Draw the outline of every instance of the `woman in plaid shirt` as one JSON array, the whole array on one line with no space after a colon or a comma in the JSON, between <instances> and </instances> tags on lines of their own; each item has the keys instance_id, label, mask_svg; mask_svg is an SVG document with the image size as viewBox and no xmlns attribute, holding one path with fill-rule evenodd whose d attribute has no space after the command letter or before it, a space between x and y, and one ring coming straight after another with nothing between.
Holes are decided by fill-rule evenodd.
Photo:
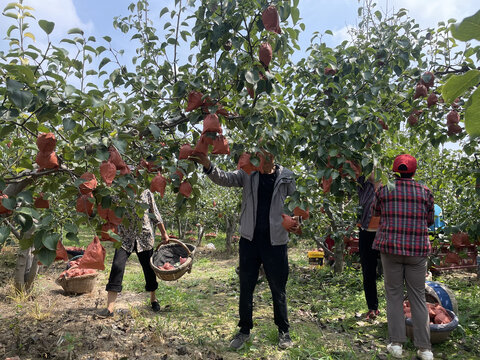
<instances>
[{"instance_id":1,"label":"woman in plaid shirt","mask_svg":"<svg viewBox=\"0 0 480 360\"><path fill-rule=\"evenodd\" d=\"M414 343L418 349L417 354L422 360L430 360L434 358L431 351L429 319L425 296L425 285L427 266L427 259L431 250L428 233L428 227L434 223L434 199L430 190L425 186L418 183L412 178L417 168L417 162L415 158L407 154L396 156L393 166L393 171L401 174L395 180L395 188L390 190L385 186L381 186L376 193L372 208L373 216L380 216L380 224L372 247L380 251L383 268L387 307L388 332L391 343L387 347L388 352L399 358L403 356L402 345L406 340L406 333L403 306L405 283L411 307L413 325Z\"/></svg>"}]
</instances>

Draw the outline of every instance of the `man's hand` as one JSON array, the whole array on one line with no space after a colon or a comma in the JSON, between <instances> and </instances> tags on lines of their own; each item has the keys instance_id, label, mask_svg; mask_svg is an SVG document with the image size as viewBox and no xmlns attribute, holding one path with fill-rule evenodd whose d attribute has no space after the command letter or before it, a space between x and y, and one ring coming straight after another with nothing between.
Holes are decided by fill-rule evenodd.
<instances>
[{"instance_id":1,"label":"man's hand","mask_svg":"<svg viewBox=\"0 0 480 360\"><path fill-rule=\"evenodd\" d=\"M211 165L211 163L207 155L205 155L200 153L196 153L192 155L188 158L188 159L200 164L206 169L209 169Z\"/></svg>"}]
</instances>

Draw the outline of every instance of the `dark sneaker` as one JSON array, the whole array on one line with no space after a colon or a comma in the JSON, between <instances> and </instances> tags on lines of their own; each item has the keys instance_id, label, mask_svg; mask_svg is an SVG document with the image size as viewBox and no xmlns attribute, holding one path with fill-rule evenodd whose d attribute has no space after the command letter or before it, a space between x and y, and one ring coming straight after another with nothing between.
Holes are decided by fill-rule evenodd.
<instances>
[{"instance_id":1,"label":"dark sneaker","mask_svg":"<svg viewBox=\"0 0 480 360\"><path fill-rule=\"evenodd\" d=\"M293 346L293 342L289 334L289 332L279 332L279 341L278 345L281 349L285 349L289 348Z\"/></svg>"},{"instance_id":2,"label":"dark sneaker","mask_svg":"<svg viewBox=\"0 0 480 360\"><path fill-rule=\"evenodd\" d=\"M109 311L106 307L105 309L103 309L98 313L96 315L97 318L104 319L109 318L114 316L114 313Z\"/></svg>"},{"instance_id":3,"label":"dark sneaker","mask_svg":"<svg viewBox=\"0 0 480 360\"><path fill-rule=\"evenodd\" d=\"M155 312L159 312L160 310L160 306L158 302L159 301L155 301L151 303L152 310Z\"/></svg>"},{"instance_id":4,"label":"dark sneaker","mask_svg":"<svg viewBox=\"0 0 480 360\"><path fill-rule=\"evenodd\" d=\"M251 336L250 334L246 334L239 332L234 336L234 337L230 343L229 347L232 349L237 350L239 350L244 347L245 343L250 340Z\"/></svg>"}]
</instances>

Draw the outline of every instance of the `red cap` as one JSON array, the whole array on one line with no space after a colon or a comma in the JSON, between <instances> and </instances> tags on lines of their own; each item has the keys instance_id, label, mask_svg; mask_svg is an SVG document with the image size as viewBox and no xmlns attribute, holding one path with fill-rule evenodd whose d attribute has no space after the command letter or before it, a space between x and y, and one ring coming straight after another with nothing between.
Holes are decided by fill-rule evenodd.
<instances>
[{"instance_id":1,"label":"red cap","mask_svg":"<svg viewBox=\"0 0 480 360\"><path fill-rule=\"evenodd\" d=\"M415 172L417 168L417 160L412 156L408 154L404 154L397 156L394 161L392 170L395 172L402 173L415 173ZM399 170L400 165L405 165L407 169L405 170Z\"/></svg>"}]
</instances>

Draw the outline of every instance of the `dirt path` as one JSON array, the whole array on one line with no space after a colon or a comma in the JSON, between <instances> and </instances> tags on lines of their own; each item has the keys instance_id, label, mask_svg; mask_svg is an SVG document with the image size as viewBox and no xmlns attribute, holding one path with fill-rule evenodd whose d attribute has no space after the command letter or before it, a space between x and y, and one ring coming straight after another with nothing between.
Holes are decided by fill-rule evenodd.
<instances>
[{"instance_id":1,"label":"dirt path","mask_svg":"<svg viewBox=\"0 0 480 360\"><path fill-rule=\"evenodd\" d=\"M61 287L55 284L55 279L63 268L65 264L55 264L38 278L32 296L26 301L14 293L12 284L6 283L8 269L3 268L0 277L4 282L0 290L0 359L17 356L22 360L29 359L79 359L83 360L158 359L223 359L211 350L191 347L176 334L159 334L151 324L157 316L161 316L168 308L161 309L160 314L153 313L148 306L146 294L141 294L124 291L119 297L114 319L99 319L94 315L105 305L106 293L103 287L108 275L102 271L97 279L96 287L92 293L76 296L67 296Z\"/></svg>"}]
</instances>

